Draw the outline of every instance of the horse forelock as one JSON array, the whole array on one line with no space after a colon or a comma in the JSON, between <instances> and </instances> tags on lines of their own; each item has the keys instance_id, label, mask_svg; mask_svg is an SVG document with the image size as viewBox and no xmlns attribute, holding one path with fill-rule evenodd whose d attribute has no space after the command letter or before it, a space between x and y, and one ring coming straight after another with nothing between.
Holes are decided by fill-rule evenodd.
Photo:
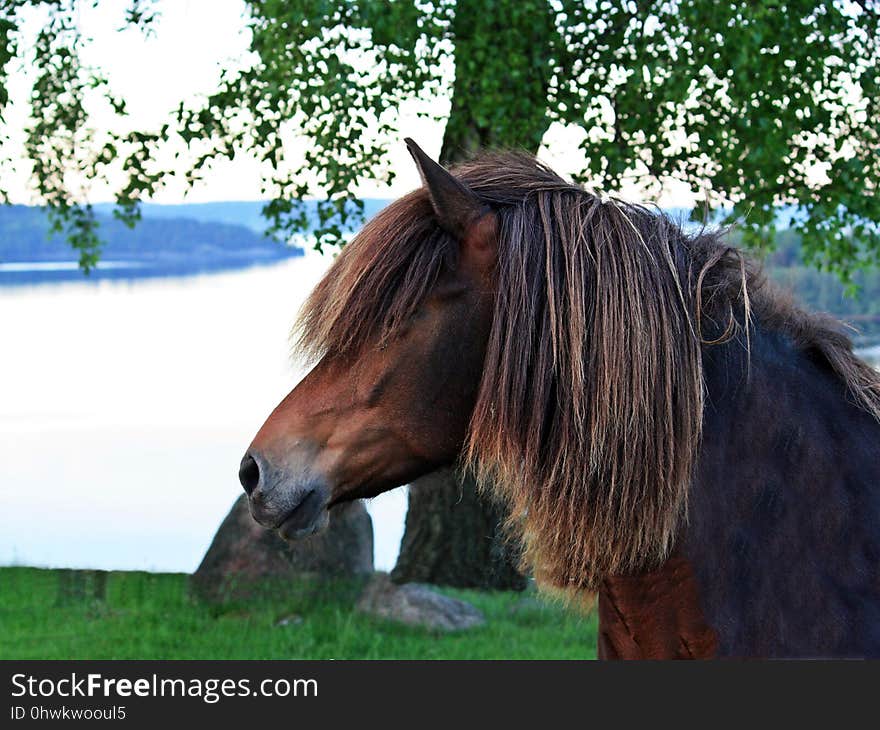
<instances>
[{"instance_id":1,"label":"horse forelock","mask_svg":"<svg viewBox=\"0 0 880 730\"><path fill-rule=\"evenodd\" d=\"M431 212L430 202L425 190L417 190L391 204L373 218L343 250L329 270L304 303L292 333L294 350L314 360L328 353L339 355L358 351L368 344L380 345L400 329L418 308L436 282L444 266L453 266L458 251L451 237L436 225Z\"/></svg>"}]
</instances>

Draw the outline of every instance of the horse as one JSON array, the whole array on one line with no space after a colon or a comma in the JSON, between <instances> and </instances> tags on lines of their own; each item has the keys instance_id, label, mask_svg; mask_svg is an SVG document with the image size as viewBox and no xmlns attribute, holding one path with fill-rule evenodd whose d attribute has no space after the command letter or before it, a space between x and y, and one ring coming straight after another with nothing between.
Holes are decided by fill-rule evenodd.
<instances>
[{"instance_id":1,"label":"horse","mask_svg":"<svg viewBox=\"0 0 880 730\"><path fill-rule=\"evenodd\" d=\"M690 230L658 210L598 195L565 180L532 156L521 152L486 152L448 171L406 139L424 184L375 215L343 250L302 307L294 341L314 366L268 417L241 461L239 476L255 520L289 540L321 530L335 504L377 495L448 464L472 471L486 492L506 505L510 534L538 585L574 596L594 596L598 609L600 658L847 657L880 656L880 375L856 357L843 326L828 316L806 312L766 279L759 266L730 244L723 229Z\"/></svg>"}]
</instances>

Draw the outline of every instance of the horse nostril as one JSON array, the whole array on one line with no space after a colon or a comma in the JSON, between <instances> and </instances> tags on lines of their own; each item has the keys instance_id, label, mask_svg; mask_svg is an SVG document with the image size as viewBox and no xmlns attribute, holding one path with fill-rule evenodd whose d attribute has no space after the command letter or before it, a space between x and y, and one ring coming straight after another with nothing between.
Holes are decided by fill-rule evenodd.
<instances>
[{"instance_id":1,"label":"horse nostril","mask_svg":"<svg viewBox=\"0 0 880 730\"><path fill-rule=\"evenodd\" d=\"M260 473L258 465L254 458L248 452L242 460L239 471L239 479L242 486L247 494L251 495L258 485L260 478Z\"/></svg>"}]
</instances>

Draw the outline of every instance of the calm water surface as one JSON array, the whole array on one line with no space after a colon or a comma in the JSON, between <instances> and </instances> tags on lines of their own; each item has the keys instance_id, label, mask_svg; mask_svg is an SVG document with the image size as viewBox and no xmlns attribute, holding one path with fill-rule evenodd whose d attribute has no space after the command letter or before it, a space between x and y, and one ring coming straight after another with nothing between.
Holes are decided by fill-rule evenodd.
<instances>
[{"instance_id":1,"label":"calm water surface","mask_svg":"<svg viewBox=\"0 0 880 730\"><path fill-rule=\"evenodd\" d=\"M239 459L264 418L304 373L289 359L287 335L297 309L330 261L314 255L262 268L190 278L89 282L0 288L0 564L189 571L197 566L219 523L241 491L236 477ZM377 568L393 567L403 527L406 504L405 490L395 490L367 504L374 520ZM863 353L878 362L880 346Z\"/></svg>"},{"instance_id":2,"label":"calm water surface","mask_svg":"<svg viewBox=\"0 0 880 730\"><path fill-rule=\"evenodd\" d=\"M305 372L290 360L287 335L299 305L330 262L327 257L309 256L266 267L190 278L88 282L0 288L0 564L176 571L193 571L222 519L241 490L237 480L238 462L265 417ZM377 568L390 569L396 559L406 506L405 490L395 490L367 504L374 521Z\"/></svg>"}]
</instances>

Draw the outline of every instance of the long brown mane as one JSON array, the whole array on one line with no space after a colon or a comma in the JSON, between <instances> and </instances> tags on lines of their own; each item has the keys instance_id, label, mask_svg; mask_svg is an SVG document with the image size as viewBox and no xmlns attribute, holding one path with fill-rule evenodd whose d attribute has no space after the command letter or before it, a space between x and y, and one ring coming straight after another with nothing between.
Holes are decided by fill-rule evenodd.
<instances>
[{"instance_id":1,"label":"long brown mane","mask_svg":"<svg viewBox=\"0 0 880 730\"><path fill-rule=\"evenodd\" d=\"M703 409L702 348L738 338L747 348L751 316L763 326L786 332L798 346L816 353L844 380L854 400L880 420L880 378L852 354L850 342L834 320L802 312L766 283L760 273L715 232L688 233L662 213L618 201L606 201L562 179L527 154L505 153L482 156L452 171L497 212L500 230L494 319L480 389L462 462L510 506L511 526L523 540L526 560L540 581L563 587L595 588L602 577L628 573L662 561L668 555L687 515L688 491L699 449ZM425 190L418 190L392 204L371 221L346 248L307 301L299 323L299 346L313 356L354 351L393 336L416 310L444 268L456 266L457 244L436 225Z\"/></svg>"}]
</instances>

